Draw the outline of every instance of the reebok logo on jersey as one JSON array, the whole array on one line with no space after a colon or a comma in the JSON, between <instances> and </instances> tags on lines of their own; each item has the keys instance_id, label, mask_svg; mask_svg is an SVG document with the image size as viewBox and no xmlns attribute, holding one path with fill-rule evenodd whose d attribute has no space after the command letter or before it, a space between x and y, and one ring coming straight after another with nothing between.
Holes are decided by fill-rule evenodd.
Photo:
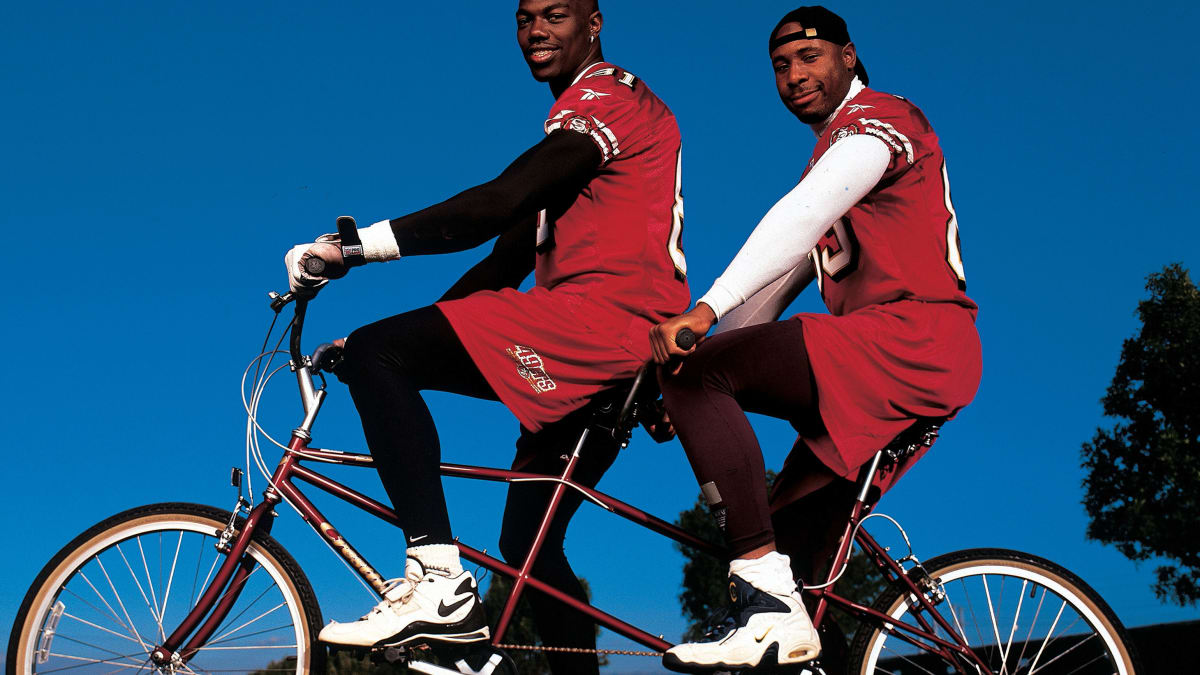
<instances>
[{"instance_id":1,"label":"reebok logo on jersey","mask_svg":"<svg viewBox=\"0 0 1200 675\"><path fill-rule=\"evenodd\" d=\"M873 109L875 106L860 104L852 104L848 106L848 113L854 113L861 112L867 109Z\"/></svg>"},{"instance_id":2,"label":"reebok logo on jersey","mask_svg":"<svg viewBox=\"0 0 1200 675\"><path fill-rule=\"evenodd\" d=\"M584 93L583 93L580 100L592 100L611 95L610 93L600 92L586 88L581 88Z\"/></svg>"},{"instance_id":3,"label":"reebok logo on jersey","mask_svg":"<svg viewBox=\"0 0 1200 675\"><path fill-rule=\"evenodd\" d=\"M535 393L539 394L557 389L557 384L546 372L543 361L536 351L529 347L515 344L506 350L507 355L516 362L518 375L527 381Z\"/></svg>"}]
</instances>

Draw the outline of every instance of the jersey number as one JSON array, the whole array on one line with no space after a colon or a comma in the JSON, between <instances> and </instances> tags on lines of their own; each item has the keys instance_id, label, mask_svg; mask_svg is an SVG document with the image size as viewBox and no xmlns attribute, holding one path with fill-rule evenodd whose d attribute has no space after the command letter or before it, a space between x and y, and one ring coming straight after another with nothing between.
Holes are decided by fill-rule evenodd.
<instances>
[{"instance_id":1,"label":"jersey number","mask_svg":"<svg viewBox=\"0 0 1200 675\"><path fill-rule=\"evenodd\" d=\"M823 291L823 279L826 275L836 281L853 271L856 265L857 245L849 220L841 217L830 229L824 237L833 237L835 241L830 245L817 245L810 253L815 269L819 289ZM957 216L951 199L948 175L945 162L943 162L942 173L944 192L944 205L949 215L946 224L946 262L957 279L959 290L965 290L965 276Z\"/></svg>"},{"instance_id":2,"label":"jersey number","mask_svg":"<svg viewBox=\"0 0 1200 675\"><path fill-rule=\"evenodd\" d=\"M682 246L682 234L684 214L681 174L681 147L677 154L674 202L672 208L672 221L670 233L668 240L668 252L674 265L676 272L680 279L686 279L687 265Z\"/></svg>"},{"instance_id":3,"label":"jersey number","mask_svg":"<svg viewBox=\"0 0 1200 675\"><path fill-rule=\"evenodd\" d=\"M824 237L833 236L835 242L823 246L819 243L810 253L815 269L815 274L819 291L823 292L823 280L826 275L836 281L846 276L856 268L857 244L848 218L843 217L836 221Z\"/></svg>"}]
</instances>

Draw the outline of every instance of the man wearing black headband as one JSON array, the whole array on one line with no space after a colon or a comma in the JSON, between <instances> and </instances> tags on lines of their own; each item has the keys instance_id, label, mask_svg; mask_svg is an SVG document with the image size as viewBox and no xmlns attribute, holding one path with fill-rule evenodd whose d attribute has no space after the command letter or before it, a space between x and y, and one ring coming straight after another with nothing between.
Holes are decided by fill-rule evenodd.
<instances>
[{"instance_id":1,"label":"man wearing black headband","mask_svg":"<svg viewBox=\"0 0 1200 675\"><path fill-rule=\"evenodd\" d=\"M831 521L845 517L859 468L916 419L950 417L973 399L981 374L980 346L974 323L977 307L968 296L946 166L937 138L921 111L904 99L866 88L867 75L842 19L823 7L802 7L786 15L770 34L769 50L782 103L817 134L816 146L800 183L766 214L724 273L688 313L661 323L650 331L656 361L688 356L676 374L662 383L666 405L704 493L722 526L730 549L730 612L702 642L678 645L667 652L663 663L672 670L701 672L803 662L816 657L822 647L798 593L794 575L815 579L840 531L831 531ZM761 451L743 410L788 419L800 435L768 499ZM774 320L814 277L830 314L801 314L780 323ZM679 350L672 338L685 326L702 336L721 318L721 329L692 352ZM912 460L875 481L880 493L890 487Z\"/></svg>"}]
</instances>

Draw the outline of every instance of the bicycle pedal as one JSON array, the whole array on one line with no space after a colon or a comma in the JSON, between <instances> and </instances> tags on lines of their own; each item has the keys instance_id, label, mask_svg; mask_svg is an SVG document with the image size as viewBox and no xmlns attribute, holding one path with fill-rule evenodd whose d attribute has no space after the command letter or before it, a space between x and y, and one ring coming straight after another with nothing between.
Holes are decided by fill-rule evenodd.
<instances>
[{"instance_id":1,"label":"bicycle pedal","mask_svg":"<svg viewBox=\"0 0 1200 675\"><path fill-rule=\"evenodd\" d=\"M424 673L428 675L516 675L517 671L514 663L506 653L489 645L461 646L450 646L444 649L439 644L437 649L426 651L419 656L411 654L407 664L409 671Z\"/></svg>"}]
</instances>

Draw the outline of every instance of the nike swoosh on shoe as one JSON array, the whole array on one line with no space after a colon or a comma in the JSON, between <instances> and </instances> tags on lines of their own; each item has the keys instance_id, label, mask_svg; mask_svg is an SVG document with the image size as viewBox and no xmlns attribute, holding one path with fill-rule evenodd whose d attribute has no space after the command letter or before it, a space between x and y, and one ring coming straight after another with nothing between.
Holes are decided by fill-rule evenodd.
<instances>
[{"instance_id":1,"label":"nike swoosh on shoe","mask_svg":"<svg viewBox=\"0 0 1200 675\"><path fill-rule=\"evenodd\" d=\"M464 579L455 592L456 596L465 593L468 595L448 606L443 599L439 604L438 612L441 617L448 617L456 610L472 600L474 596L475 587L469 579Z\"/></svg>"}]
</instances>

